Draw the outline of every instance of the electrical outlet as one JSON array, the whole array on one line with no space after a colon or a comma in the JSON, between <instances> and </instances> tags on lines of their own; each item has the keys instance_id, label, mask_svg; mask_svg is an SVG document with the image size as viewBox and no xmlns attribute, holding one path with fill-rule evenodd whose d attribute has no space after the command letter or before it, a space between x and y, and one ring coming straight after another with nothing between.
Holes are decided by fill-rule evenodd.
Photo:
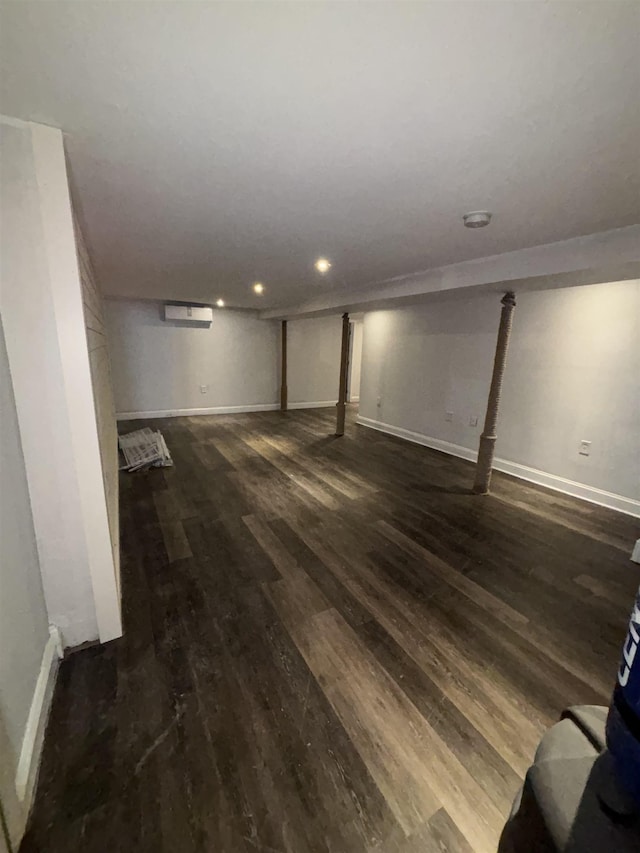
<instances>
[{"instance_id":1,"label":"electrical outlet","mask_svg":"<svg viewBox=\"0 0 640 853\"><path fill-rule=\"evenodd\" d=\"M452 422L454 413L449 411L448 411L446 412L445 413L445 421L450 422Z\"/></svg>"},{"instance_id":2,"label":"electrical outlet","mask_svg":"<svg viewBox=\"0 0 640 853\"><path fill-rule=\"evenodd\" d=\"M200 393L202 394L206 394L208 391L208 385L200 385Z\"/></svg>"},{"instance_id":3,"label":"electrical outlet","mask_svg":"<svg viewBox=\"0 0 640 853\"><path fill-rule=\"evenodd\" d=\"M579 446L579 454L585 456L589 456L590 454L591 441L585 440L581 440Z\"/></svg>"},{"instance_id":4,"label":"electrical outlet","mask_svg":"<svg viewBox=\"0 0 640 853\"><path fill-rule=\"evenodd\" d=\"M469 419L469 426L472 427L477 427L478 423L478 416L475 416L471 415Z\"/></svg>"}]
</instances>

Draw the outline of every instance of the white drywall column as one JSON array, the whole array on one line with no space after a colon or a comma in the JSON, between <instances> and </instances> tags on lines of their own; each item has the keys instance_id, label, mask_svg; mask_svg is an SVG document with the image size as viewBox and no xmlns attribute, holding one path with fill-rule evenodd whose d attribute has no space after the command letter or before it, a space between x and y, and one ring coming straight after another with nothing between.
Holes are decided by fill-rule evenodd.
<instances>
[{"instance_id":1,"label":"white drywall column","mask_svg":"<svg viewBox=\"0 0 640 853\"><path fill-rule=\"evenodd\" d=\"M2 120L3 161L3 217L2 288L0 300L21 436L49 621L60 628L66 646L98 638L104 642L121 634L121 615L111 549L84 324L81 291L61 131L40 125Z\"/></svg>"}]
</instances>

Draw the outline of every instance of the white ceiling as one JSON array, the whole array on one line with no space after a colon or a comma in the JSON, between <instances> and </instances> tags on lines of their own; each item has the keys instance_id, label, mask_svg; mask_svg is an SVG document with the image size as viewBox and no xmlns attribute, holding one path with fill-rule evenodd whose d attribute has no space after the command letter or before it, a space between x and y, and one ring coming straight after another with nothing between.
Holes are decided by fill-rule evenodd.
<instances>
[{"instance_id":1,"label":"white ceiling","mask_svg":"<svg viewBox=\"0 0 640 853\"><path fill-rule=\"evenodd\" d=\"M105 294L207 301L223 296L228 304L266 308L301 302L333 288L354 291L396 275L621 227L640 221L640 3L486 2L401 3L15 2L2 4L2 113L58 126L64 130L73 185L100 282ZM491 227L475 232L462 228L461 214L481 207L494 211ZM332 273L323 280L312 268L319 254L333 260ZM265 296L255 297L249 287L254 280L265 282Z\"/></svg>"}]
</instances>

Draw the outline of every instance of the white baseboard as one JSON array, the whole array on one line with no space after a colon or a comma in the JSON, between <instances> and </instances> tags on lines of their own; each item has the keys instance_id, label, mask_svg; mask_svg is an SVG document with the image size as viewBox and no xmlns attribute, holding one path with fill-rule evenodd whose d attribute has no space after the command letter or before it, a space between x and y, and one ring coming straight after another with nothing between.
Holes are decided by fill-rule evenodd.
<instances>
[{"instance_id":1,"label":"white baseboard","mask_svg":"<svg viewBox=\"0 0 640 853\"><path fill-rule=\"evenodd\" d=\"M356 421L359 424L387 434L393 435L418 444L434 449L471 461L475 462L477 457L477 452L459 445L435 438L429 437L423 434L415 432L399 427L358 415Z\"/></svg>"},{"instance_id":2,"label":"white baseboard","mask_svg":"<svg viewBox=\"0 0 640 853\"><path fill-rule=\"evenodd\" d=\"M142 419L150 419L176 417L245 413L269 411L275 411L280 409L280 405L276 403L260 404L203 408L122 412L116 413L116 419L120 421ZM288 409L291 410L335 407L337 400L327 401L297 402L288 402Z\"/></svg>"},{"instance_id":3,"label":"white baseboard","mask_svg":"<svg viewBox=\"0 0 640 853\"><path fill-rule=\"evenodd\" d=\"M494 465L497 470L565 494L629 515L640 518L640 501L590 486L520 464L501 459L496 459Z\"/></svg>"},{"instance_id":4,"label":"white baseboard","mask_svg":"<svg viewBox=\"0 0 640 853\"><path fill-rule=\"evenodd\" d=\"M359 396L351 396L348 401L349 402L359 402L360 398Z\"/></svg>"},{"instance_id":5,"label":"white baseboard","mask_svg":"<svg viewBox=\"0 0 640 853\"><path fill-rule=\"evenodd\" d=\"M229 406L167 410L139 411L116 413L116 420L123 420L148 419L174 417L181 417L199 415L210 415L244 413L268 411L274 411L280 408L279 404L275 403L267 404L256 404L236 406Z\"/></svg>"},{"instance_id":6,"label":"white baseboard","mask_svg":"<svg viewBox=\"0 0 640 853\"><path fill-rule=\"evenodd\" d=\"M556 491L602 506L636 517L640 517L640 501L593 487L501 458L494 458L494 469ZM477 451L449 442L358 415L357 422L361 425L473 462L477 460Z\"/></svg>"},{"instance_id":7,"label":"white baseboard","mask_svg":"<svg viewBox=\"0 0 640 853\"><path fill-rule=\"evenodd\" d=\"M315 408L324 408L335 407L337 403L336 399L327 401L299 402L288 402L288 410L310 409Z\"/></svg>"},{"instance_id":8,"label":"white baseboard","mask_svg":"<svg viewBox=\"0 0 640 853\"><path fill-rule=\"evenodd\" d=\"M47 720L49 714L62 647L58 630L52 626L50 630L50 635L43 651L40 668L27 720L15 777L15 786L25 823L29 813L35 789Z\"/></svg>"}]
</instances>

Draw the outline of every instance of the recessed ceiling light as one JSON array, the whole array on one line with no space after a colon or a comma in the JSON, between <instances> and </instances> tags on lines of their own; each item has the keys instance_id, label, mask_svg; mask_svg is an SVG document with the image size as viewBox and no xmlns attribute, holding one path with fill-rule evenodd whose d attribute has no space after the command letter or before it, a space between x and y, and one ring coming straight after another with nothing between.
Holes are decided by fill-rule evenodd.
<instances>
[{"instance_id":1,"label":"recessed ceiling light","mask_svg":"<svg viewBox=\"0 0 640 853\"><path fill-rule=\"evenodd\" d=\"M257 282L253 284L253 289L256 294L262 294L264 291L264 286L261 282Z\"/></svg>"},{"instance_id":2,"label":"recessed ceiling light","mask_svg":"<svg viewBox=\"0 0 640 853\"><path fill-rule=\"evenodd\" d=\"M315 267L317 271L323 274L327 272L330 269L331 265L330 261L324 258L319 258L315 263Z\"/></svg>"},{"instance_id":3,"label":"recessed ceiling light","mask_svg":"<svg viewBox=\"0 0 640 853\"><path fill-rule=\"evenodd\" d=\"M465 227L472 228L481 228L486 226L490 223L492 215L490 211L473 211L463 215L463 219Z\"/></svg>"},{"instance_id":4,"label":"recessed ceiling light","mask_svg":"<svg viewBox=\"0 0 640 853\"><path fill-rule=\"evenodd\" d=\"M216 302L217 307L221 308L224 307L225 303L223 299L219 298Z\"/></svg>"}]
</instances>

